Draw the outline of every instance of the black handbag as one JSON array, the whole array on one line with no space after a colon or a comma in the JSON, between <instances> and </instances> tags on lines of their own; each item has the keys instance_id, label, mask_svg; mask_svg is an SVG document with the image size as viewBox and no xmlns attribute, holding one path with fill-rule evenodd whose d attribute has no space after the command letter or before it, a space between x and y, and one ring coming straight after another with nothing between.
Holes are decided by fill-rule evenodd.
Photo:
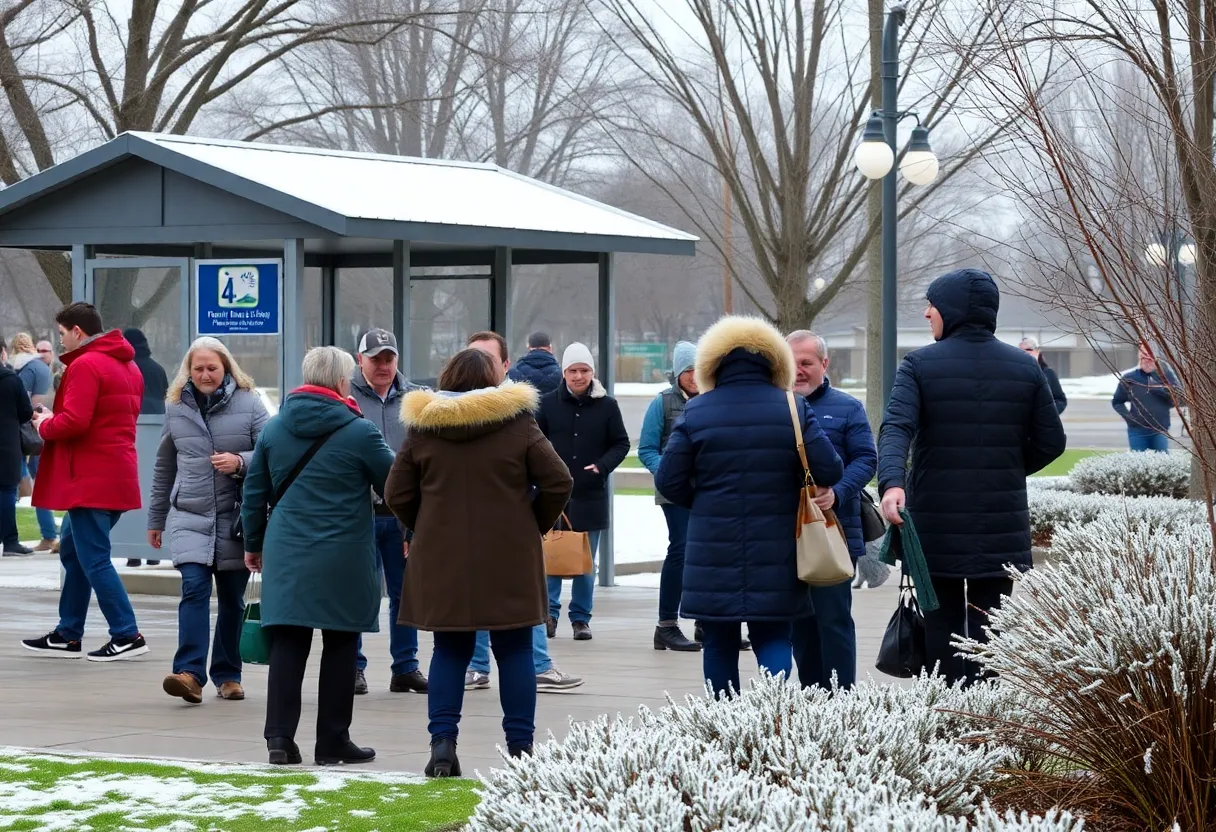
<instances>
[{"instance_id":1,"label":"black handbag","mask_svg":"<svg viewBox=\"0 0 1216 832\"><path fill-rule=\"evenodd\" d=\"M266 516L268 521L274 508L283 498L287 491L312 458L320 449L337 431L336 429L316 438L286 477L275 489L271 500L266 506ZM231 533L232 539L241 541L245 539L244 535L242 515L242 501L238 500L235 505L236 514L232 524ZM262 459L267 479L270 479L269 470L265 460L265 452L263 452Z\"/></svg>"},{"instance_id":2,"label":"black handbag","mask_svg":"<svg viewBox=\"0 0 1216 832\"><path fill-rule=\"evenodd\" d=\"M44 448L44 441L31 421L20 425L20 434L21 454L25 457L39 456L42 452Z\"/></svg>"},{"instance_id":3,"label":"black handbag","mask_svg":"<svg viewBox=\"0 0 1216 832\"><path fill-rule=\"evenodd\" d=\"M879 508L875 503L873 497L867 490L863 489L860 493L860 512L863 540L868 543L883 537L886 532L886 525Z\"/></svg>"},{"instance_id":4,"label":"black handbag","mask_svg":"<svg viewBox=\"0 0 1216 832\"><path fill-rule=\"evenodd\" d=\"M899 603L889 622L883 637L876 662L876 668L884 674L899 678L912 678L920 675L924 668L926 659L924 618L906 574L901 577Z\"/></svg>"}]
</instances>

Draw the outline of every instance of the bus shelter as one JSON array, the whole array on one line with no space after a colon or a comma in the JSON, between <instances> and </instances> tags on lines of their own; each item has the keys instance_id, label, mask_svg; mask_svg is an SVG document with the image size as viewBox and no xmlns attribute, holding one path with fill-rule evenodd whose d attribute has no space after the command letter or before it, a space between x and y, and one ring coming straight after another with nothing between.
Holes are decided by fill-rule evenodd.
<instances>
[{"instance_id":1,"label":"bus shelter","mask_svg":"<svg viewBox=\"0 0 1216 832\"><path fill-rule=\"evenodd\" d=\"M517 267L552 265L585 271L596 280L599 379L613 392L614 253L694 255L695 236L491 165L131 132L0 191L0 247L61 252L71 275L73 298L97 304L107 328L140 329L155 360L172 380L191 341L200 335L219 336L254 377L272 410L282 392L299 385L302 356L312 346L336 344L353 351L355 334L374 325L393 330L399 340L402 372L414 379L429 379L472 331L492 329L512 341L512 270ZM146 504L164 409L146 405L137 427L137 449ZM148 558L145 510L126 514L113 533L115 557ZM610 534L600 550L600 583L610 585L615 574Z\"/></svg>"}]
</instances>

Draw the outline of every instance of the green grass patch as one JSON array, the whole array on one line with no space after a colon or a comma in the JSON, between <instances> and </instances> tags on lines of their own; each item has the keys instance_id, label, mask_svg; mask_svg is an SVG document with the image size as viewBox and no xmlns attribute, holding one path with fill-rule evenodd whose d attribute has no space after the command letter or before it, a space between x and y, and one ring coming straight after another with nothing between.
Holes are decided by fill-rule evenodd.
<instances>
[{"instance_id":1,"label":"green grass patch","mask_svg":"<svg viewBox=\"0 0 1216 832\"><path fill-rule=\"evenodd\" d=\"M22 541L36 541L42 538L34 509L19 507L16 511L17 517L18 539ZM62 522L63 512L54 512L58 524Z\"/></svg>"},{"instance_id":2,"label":"green grass patch","mask_svg":"<svg viewBox=\"0 0 1216 832\"><path fill-rule=\"evenodd\" d=\"M645 468L637 456L627 456L623 461L619 467L624 469L639 470Z\"/></svg>"},{"instance_id":3,"label":"green grass patch","mask_svg":"<svg viewBox=\"0 0 1216 832\"><path fill-rule=\"evenodd\" d=\"M409 774L157 762L58 756L0 749L0 829L19 831L88 829L98 832L158 829L181 832L262 832L266 829L359 832L436 832L459 829L466 823L478 801L475 780L426 780Z\"/></svg>"},{"instance_id":4,"label":"green grass patch","mask_svg":"<svg viewBox=\"0 0 1216 832\"><path fill-rule=\"evenodd\" d=\"M1057 459L1037 474L1035 476L1067 476L1078 462L1088 457L1112 453L1114 451L1087 449L1068 449Z\"/></svg>"},{"instance_id":5,"label":"green grass patch","mask_svg":"<svg viewBox=\"0 0 1216 832\"><path fill-rule=\"evenodd\" d=\"M622 488L621 486L614 489L614 495L621 496L646 496L653 497L655 493L653 488L631 487Z\"/></svg>"}]
</instances>

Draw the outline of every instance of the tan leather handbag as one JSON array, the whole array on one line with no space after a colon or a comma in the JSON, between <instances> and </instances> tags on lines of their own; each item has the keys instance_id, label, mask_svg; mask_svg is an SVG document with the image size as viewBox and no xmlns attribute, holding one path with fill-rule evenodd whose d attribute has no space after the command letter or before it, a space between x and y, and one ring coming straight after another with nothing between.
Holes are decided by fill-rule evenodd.
<instances>
[{"instance_id":1,"label":"tan leather handbag","mask_svg":"<svg viewBox=\"0 0 1216 832\"><path fill-rule=\"evenodd\" d=\"M798 577L803 582L813 586L835 585L854 578L854 570L844 532L833 510L822 511L814 502L814 482L807 459L803 435L794 394L787 391L787 398L793 423L799 457L804 470L804 484L800 490L796 548Z\"/></svg>"},{"instance_id":2,"label":"tan leather handbag","mask_svg":"<svg viewBox=\"0 0 1216 832\"><path fill-rule=\"evenodd\" d=\"M588 532L569 531L570 522L564 511L562 517L566 530L558 527L542 537L542 546L546 575L554 577L577 577L593 572L593 560Z\"/></svg>"}]
</instances>

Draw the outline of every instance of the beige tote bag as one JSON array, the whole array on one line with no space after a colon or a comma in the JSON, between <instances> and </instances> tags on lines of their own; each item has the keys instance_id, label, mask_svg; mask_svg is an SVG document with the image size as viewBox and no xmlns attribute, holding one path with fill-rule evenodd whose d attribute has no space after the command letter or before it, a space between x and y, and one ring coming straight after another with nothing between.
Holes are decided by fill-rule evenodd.
<instances>
[{"instance_id":1,"label":"beige tote bag","mask_svg":"<svg viewBox=\"0 0 1216 832\"><path fill-rule=\"evenodd\" d=\"M796 548L798 577L803 582L813 586L829 586L853 579L854 570L845 535L834 512L830 509L825 512L818 507L813 500L815 484L808 464L802 430L794 394L786 391L799 454L805 477L803 486L800 490Z\"/></svg>"},{"instance_id":2,"label":"beige tote bag","mask_svg":"<svg viewBox=\"0 0 1216 832\"><path fill-rule=\"evenodd\" d=\"M590 574L594 568L589 536L586 532L576 532L557 528L542 537L542 545L546 575L553 577L575 577ZM566 529L570 529L570 521L564 512L562 516Z\"/></svg>"}]
</instances>

